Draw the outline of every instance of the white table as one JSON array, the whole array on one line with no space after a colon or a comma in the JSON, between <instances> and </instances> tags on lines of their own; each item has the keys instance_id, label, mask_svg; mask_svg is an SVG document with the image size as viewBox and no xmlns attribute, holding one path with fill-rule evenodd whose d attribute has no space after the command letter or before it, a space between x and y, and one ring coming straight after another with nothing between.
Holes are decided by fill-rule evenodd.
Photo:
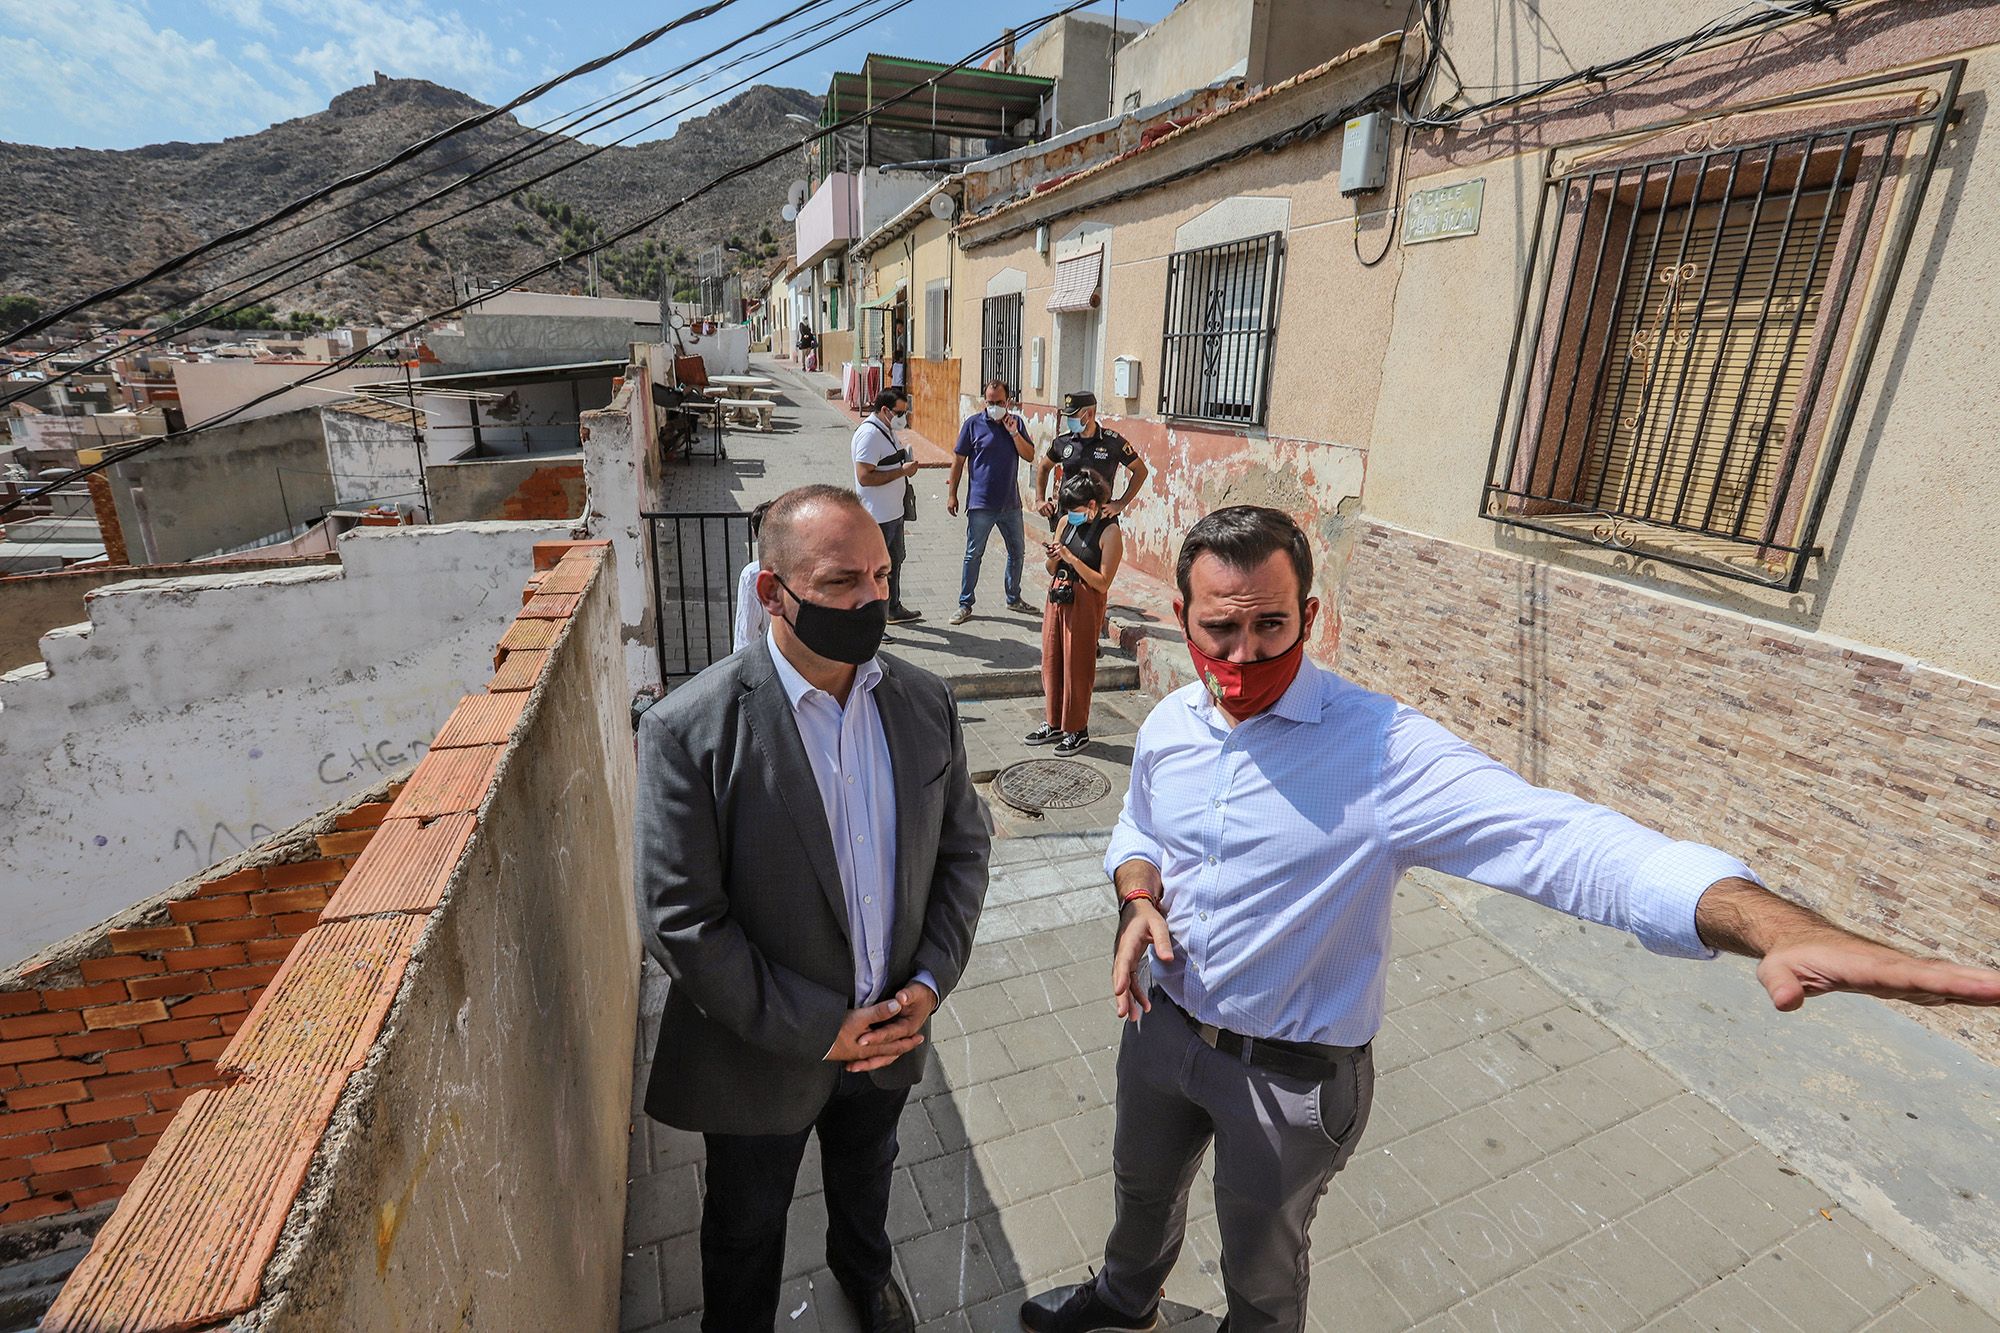
<instances>
[{"instance_id":1,"label":"white table","mask_svg":"<svg viewBox=\"0 0 2000 1333\"><path fill-rule=\"evenodd\" d=\"M767 377L751 375L710 375L708 384L738 389L753 389L775 386L775 381Z\"/></svg>"}]
</instances>

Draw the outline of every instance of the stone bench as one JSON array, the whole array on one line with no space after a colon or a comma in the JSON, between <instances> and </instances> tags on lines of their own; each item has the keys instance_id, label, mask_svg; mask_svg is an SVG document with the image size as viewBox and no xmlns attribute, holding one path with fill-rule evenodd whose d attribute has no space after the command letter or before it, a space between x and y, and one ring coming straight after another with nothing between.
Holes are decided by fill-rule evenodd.
<instances>
[{"instance_id":1,"label":"stone bench","mask_svg":"<svg viewBox=\"0 0 2000 1333\"><path fill-rule=\"evenodd\" d=\"M768 400L753 398L723 398L718 401L720 408L740 422L748 423L754 422L756 429L766 432L771 430L775 404Z\"/></svg>"}]
</instances>

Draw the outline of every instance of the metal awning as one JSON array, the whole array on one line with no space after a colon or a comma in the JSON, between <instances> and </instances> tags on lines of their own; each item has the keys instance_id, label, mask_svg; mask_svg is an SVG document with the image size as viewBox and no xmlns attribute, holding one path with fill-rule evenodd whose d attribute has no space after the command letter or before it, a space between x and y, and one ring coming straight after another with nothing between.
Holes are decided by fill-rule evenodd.
<instances>
[{"instance_id":1,"label":"metal awning","mask_svg":"<svg viewBox=\"0 0 2000 1333\"><path fill-rule=\"evenodd\" d=\"M823 103L822 124L830 124L865 111L869 106L904 93L943 73L938 82L869 117L875 130L900 130L983 137L1013 137L1016 124L1037 119L1041 102L1055 87L1052 79L969 67L943 74L950 67L936 62L869 54L861 71L835 73Z\"/></svg>"},{"instance_id":2,"label":"metal awning","mask_svg":"<svg viewBox=\"0 0 2000 1333\"><path fill-rule=\"evenodd\" d=\"M891 290L882 296L865 301L861 305L861 309L879 309L891 306L902 297L907 289L907 280L897 282Z\"/></svg>"},{"instance_id":3,"label":"metal awning","mask_svg":"<svg viewBox=\"0 0 2000 1333\"><path fill-rule=\"evenodd\" d=\"M1054 287L1045 309L1052 312L1072 312L1090 310L1098 304L1099 297L1102 251L1100 247L1058 262Z\"/></svg>"}]
</instances>

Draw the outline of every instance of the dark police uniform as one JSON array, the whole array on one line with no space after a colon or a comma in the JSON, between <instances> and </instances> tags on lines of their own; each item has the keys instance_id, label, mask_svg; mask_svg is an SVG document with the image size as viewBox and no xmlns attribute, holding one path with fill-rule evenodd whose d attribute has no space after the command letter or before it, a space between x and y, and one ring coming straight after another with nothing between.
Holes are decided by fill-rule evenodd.
<instances>
[{"instance_id":1,"label":"dark police uniform","mask_svg":"<svg viewBox=\"0 0 2000 1333\"><path fill-rule=\"evenodd\" d=\"M1095 471L1106 484L1106 500L1114 499L1118 469L1130 466L1138 460L1137 451L1122 435L1100 425L1097 434L1087 438L1073 431L1057 435L1046 452L1047 459L1057 467L1057 484L1083 470Z\"/></svg>"},{"instance_id":2,"label":"dark police uniform","mask_svg":"<svg viewBox=\"0 0 2000 1333\"><path fill-rule=\"evenodd\" d=\"M1084 470L1095 472L1105 483L1105 502L1115 498L1117 473L1120 467L1129 467L1138 460L1137 450L1121 435L1100 425L1097 434L1087 438L1074 431L1064 432L1053 439L1044 457L1057 466L1051 497L1057 505L1057 513L1050 518L1051 531L1062 521L1060 488L1064 480Z\"/></svg>"}]
</instances>

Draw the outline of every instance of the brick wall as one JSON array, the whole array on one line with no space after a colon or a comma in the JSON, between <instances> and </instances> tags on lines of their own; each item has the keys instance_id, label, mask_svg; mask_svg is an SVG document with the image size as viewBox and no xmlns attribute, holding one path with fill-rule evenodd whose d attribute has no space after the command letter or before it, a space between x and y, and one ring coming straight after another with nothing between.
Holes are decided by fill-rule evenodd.
<instances>
[{"instance_id":1,"label":"brick wall","mask_svg":"<svg viewBox=\"0 0 2000 1333\"><path fill-rule=\"evenodd\" d=\"M1679 836L1715 843L1746 859L1773 887L1866 934L1967 962L2000 963L2000 688L1616 583L1367 523L1346 568L1339 667L1351 678L1417 706L1537 782L1577 792ZM1908 1010L1929 1026L1957 1037L1989 1060L2000 1058L2000 1019L1979 1010Z\"/></svg>"},{"instance_id":2,"label":"brick wall","mask_svg":"<svg viewBox=\"0 0 2000 1333\"><path fill-rule=\"evenodd\" d=\"M184 902L244 900L245 910L225 919L154 922L139 945L225 949L247 946L224 931L203 947L197 932L225 921L256 923L259 892L278 892L271 873L316 880L313 901L273 901L271 919L304 932L248 1013L234 1012L199 1086L171 1093L183 1106L120 1202L40 1323L47 1333L212 1328L270 1299L282 1313L252 1318L259 1326L440 1327L451 1321L419 1310L420 1298L450 1303L457 1318L475 1260L486 1279L511 1258L505 1282L479 1290L492 1327L556 1327L551 1318L508 1318L519 1304L609 1305L617 1293L617 1217L603 1179L624 1188L637 947L628 894L616 891L631 846L607 835L572 851L574 773L502 760L516 748L535 691L571 712L541 728L588 738L587 772L609 773L613 754L630 774L630 739L613 586L595 587L608 565L608 541L539 541L519 614L500 641L488 689L461 699L410 776L366 816L379 829L326 831L316 871L265 866L263 890L224 881ZM498 852L481 813L502 797L508 772L534 799L496 818L527 850ZM539 1205L559 1190L579 1191L594 1225L612 1218L601 1245L579 1244L574 1219ZM538 921L490 887L497 873L518 863L544 900ZM499 1220L484 1236L446 1247L396 1243L471 1216ZM565 948L581 941L619 957L624 975L568 974ZM579 1060L594 1039L610 1056L615 1094L598 1099ZM326 1164L333 1206L298 1214L294 1207L314 1163ZM540 1188L521 1185L520 1149L529 1140L565 1144L527 1169L547 1176ZM548 683L565 644L572 664L588 649L596 668L573 667L562 690ZM266 1270L288 1225L299 1244L265 1290ZM405 1063L375 1055L398 1011ZM499 1080L534 1104L524 1121L482 1078ZM329 1132L357 1071L373 1064L341 1129ZM629 783L589 817L602 822L631 807ZM468 1146L506 1160L508 1175L467 1165ZM561 881L573 858L602 894ZM333 1302L374 1305L366 1318L327 1314ZM483 1114L512 1133L461 1132ZM524 1080L514 1060L545 1059L553 1065ZM615 704L585 694L616 676ZM462 874L485 890L455 900ZM472 995L466 974L479 969L490 986ZM603 1290L582 1291L576 1275L586 1267ZM421 976L422 998L406 998L405 976ZM568 637L570 621L588 616L591 634ZM412 1058L406 1034L422 1031L427 1046ZM390 1169L379 1158L408 1150Z\"/></svg>"},{"instance_id":3,"label":"brick wall","mask_svg":"<svg viewBox=\"0 0 2000 1333\"><path fill-rule=\"evenodd\" d=\"M64 960L0 980L0 1228L76 1213L120 1197L177 1109L197 1088L221 1086L215 1060L300 936L314 925L331 892L380 824L390 805L376 800L343 812L313 842L311 859L252 864L203 882L185 896L158 904L132 922L105 929Z\"/></svg>"},{"instance_id":4,"label":"brick wall","mask_svg":"<svg viewBox=\"0 0 2000 1333\"><path fill-rule=\"evenodd\" d=\"M579 464L551 464L537 469L527 477L503 503L496 517L503 520L562 519L578 517L582 513L585 500L583 466Z\"/></svg>"}]
</instances>

